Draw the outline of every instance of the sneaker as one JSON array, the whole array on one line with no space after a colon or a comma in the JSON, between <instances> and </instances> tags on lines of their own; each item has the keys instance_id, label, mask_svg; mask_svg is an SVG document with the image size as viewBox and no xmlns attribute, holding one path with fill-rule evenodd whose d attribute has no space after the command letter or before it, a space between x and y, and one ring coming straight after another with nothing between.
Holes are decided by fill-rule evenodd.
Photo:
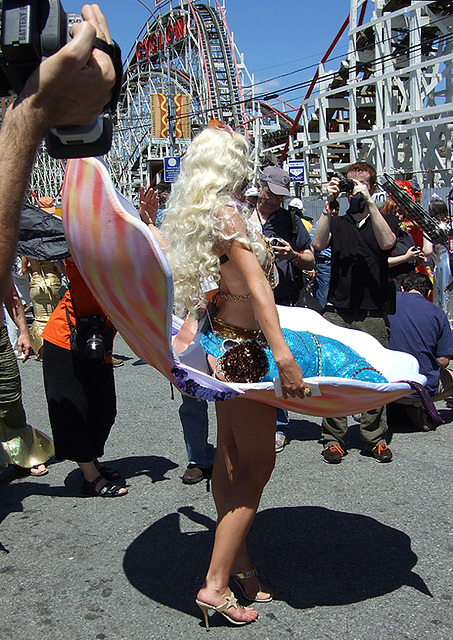
<instances>
[{"instance_id":1,"label":"sneaker","mask_svg":"<svg viewBox=\"0 0 453 640\"><path fill-rule=\"evenodd\" d=\"M343 457L346 455L345 452L339 444L333 444L326 447L322 452L323 457L325 462L332 464L337 464L341 463Z\"/></svg>"},{"instance_id":2,"label":"sneaker","mask_svg":"<svg viewBox=\"0 0 453 640\"><path fill-rule=\"evenodd\" d=\"M204 479L210 480L212 473L212 465L208 467L204 468L199 467L194 464L189 464L186 469L184 473L181 477L182 483L190 485L199 483Z\"/></svg>"},{"instance_id":3,"label":"sneaker","mask_svg":"<svg viewBox=\"0 0 453 640\"><path fill-rule=\"evenodd\" d=\"M124 362L122 359L112 356L112 363L113 367L118 367L123 366Z\"/></svg>"},{"instance_id":4,"label":"sneaker","mask_svg":"<svg viewBox=\"0 0 453 640\"><path fill-rule=\"evenodd\" d=\"M281 432L276 432L275 439L275 452L278 453L282 452L288 442L287 438L285 434Z\"/></svg>"},{"instance_id":5,"label":"sneaker","mask_svg":"<svg viewBox=\"0 0 453 640\"><path fill-rule=\"evenodd\" d=\"M393 458L393 454L387 445L383 444L377 444L370 452L376 461L383 463L391 462Z\"/></svg>"},{"instance_id":6,"label":"sneaker","mask_svg":"<svg viewBox=\"0 0 453 640\"><path fill-rule=\"evenodd\" d=\"M453 397L448 397L450 398L447 398L445 402L446 402L446 406L449 408L453 408Z\"/></svg>"}]
</instances>

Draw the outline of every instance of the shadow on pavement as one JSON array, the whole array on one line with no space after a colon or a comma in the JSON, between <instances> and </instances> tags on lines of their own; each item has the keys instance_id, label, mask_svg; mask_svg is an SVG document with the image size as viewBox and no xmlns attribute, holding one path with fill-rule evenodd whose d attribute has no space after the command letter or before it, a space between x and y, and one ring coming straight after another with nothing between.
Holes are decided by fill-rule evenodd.
<instances>
[{"instance_id":1,"label":"shadow on pavement","mask_svg":"<svg viewBox=\"0 0 453 640\"><path fill-rule=\"evenodd\" d=\"M294 440L299 441L318 441L321 435L321 427L306 419L293 419L290 420L287 430L287 434L290 441Z\"/></svg>"},{"instance_id":2,"label":"shadow on pavement","mask_svg":"<svg viewBox=\"0 0 453 640\"><path fill-rule=\"evenodd\" d=\"M178 467L178 464L167 458L153 455L147 456L132 456L115 460L110 460L102 458L101 462L107 467L112 470L119 471L122 480L125 481L133 477L148 476L154 483L170 479L164 476L170 470ZM73 487L74 495L80 494L80 487L82 480L82 474L79 468L74 464L75 468L67 477L64 485Z\"/></svg>"},{"instance_id":3,"label":"shadow on pavement","mask_svg":"<svg viewBox=\"0 0 453 640\"><path fill-rule=\"evenodd\" d=\"M74 464L74 469L68 473L64 481L64 486L52 486L45 481L49 476L35 479L11 466L0 474L0 489L1 493L0 510L0 524L10 513L23 511L22 501L32 495L42 495L67 498L72 497L86 498L81 492L82 474L79 468ZM110 467L119 470L123 480L142 475L148 476L154 483L169 479L164 476L168 471L179 466L174 462L164 457L152 456L134 456L105 463ZM26 482L12 482L23 478ZM48 468L52 469L54 463ZM0 551L2 551L1 542Z\"/></svg>"},{"instance_id":4,"label":"shadow on pavement","mask_svg":"<svg viewBox=\"0 0 453 640\"><path fill-rule=\"evenodd\" d=\"M412 571L417 562L417 557L411 549L411 539L401 531L382 524L371 517L310 506L270 509L259 512L248 538L250 554L256 564L263 583L273 587L277 599L282 600L297 609L319 606L334 606L362 601L392 592L406 584L428 596L432 596L422 578ZM197 590L202 585L212 547L215 525L212 520L196 512L193 507L184 507L156 522L141 534L127 549L123 563L125 574L136 589L156 602L196 616L201 615L194 601ZM191 521L198 524L191 527Z\"/></svg>"},{"instance_id":5,"label":"shadow on pavement","mask_svg":"<svg viewBox=\"0 0 453 640\"><path fill-rule=\"evenodd\" d=\"M321 426L307 420L302 420L292 419L289 424L287 433L289 442L294 441L319 441L321 437ZM352 416L348 417L347 445L346 449L363 449L364 445L360 437L359 426ZM322 445L319 450L322 451Z\"/></svg>"},{"instance_id":6,"label":"shadow on pavement","mask_svg":"<svg viewBox=\"0 0 453 640\"><path fill-rule=\"evenodd\" d=\"M7 475L2 474L2 479L0 483L1 487L0 518L0 523L12 513L20 513L24 512L23 501L33 495L41 495L59 497L69 497L73 494L67 487L63 486L54 487L49 485L45 480L46 477L33 480L28 475L25 482L9 483L19 477L17 475L11 478ZM8 553L8 550L0 543L0 552L4 552ZM30 516L26 513L22 519L28 519Z\"/></svg>"}]
</instances>

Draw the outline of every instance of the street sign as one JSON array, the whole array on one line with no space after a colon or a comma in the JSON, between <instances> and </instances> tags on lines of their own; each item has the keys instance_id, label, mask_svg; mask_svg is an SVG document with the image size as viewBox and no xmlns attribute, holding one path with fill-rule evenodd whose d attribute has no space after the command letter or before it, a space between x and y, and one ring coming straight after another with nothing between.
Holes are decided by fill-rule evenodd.
<instances>
[{"instance_id":1,"label":"street sign","mask_svg":"<svg viewBox=\"0 0 453 640\"><path fill-rule=\"evenodd\" d=\"M180 168L180 157L164 157L164 182L175 182L178 176Z\"/></svg>"},{"instance_id":2,"label":"street sign","mask_svg":"<svg viewBox=\"0 0 453 640\"><path fill-rule=\"evenodd\" d=\"M388 195L386 191L380 190L381 191L376 191L372 196L373 201L383 203L388 197Z\"/></svg>"},{"instance_id":3,"label":"street sign","mask_svg":"<svg viewBox=\"0 0 453 640\"><path fill-rule=\"evenodd\" d=\"M305 182L305 165L303 160L288 160L288 172L290 179L290 183L299 182Z\"/></svg>"}]
</instances>

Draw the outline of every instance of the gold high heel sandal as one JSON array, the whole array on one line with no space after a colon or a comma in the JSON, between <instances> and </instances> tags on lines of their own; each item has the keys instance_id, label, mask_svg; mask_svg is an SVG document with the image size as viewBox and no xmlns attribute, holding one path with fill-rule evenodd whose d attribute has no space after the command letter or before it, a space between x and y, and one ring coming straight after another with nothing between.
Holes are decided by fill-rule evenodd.
<instances>
[{"instance_id":1,"label":"gold high heel sandal","mask_svg":"<svg viewBox=\"0 0 453 640\"><path fill-rule=\"evenodd\" d=\"M232 591L229 596L225 596L226 603L217 606L211 605L196 599L196 603L202 611L204 618L206 630L209 631L209 620L208 616L218 612L225 617L232 625L242 626L254 622L254 620L244 621L238 621L233 619L226 611L232 607L238 610L238 602ZM244 608L240 604L239 607Z\"/></svg>"},{"instance_id":2,"label":"gold high heel sandal","mask_svg":"<svg viewBox=\"0 0 453 640\"><path fill-rule=\"evenodd\" d=\"M259 585L259 590L256 592L255 597L252 598L246 594L243 587L239 581L242 580L253 577L257 577L257 572L255 566L247 572L232 574L231 577L240 589L244 597L248 600L259 603L267 603L273 600L273 595L266 591L262 591L261 585ZM268 598L258 598L259 593L269 593Z\"/></svg>"}]
</instances>

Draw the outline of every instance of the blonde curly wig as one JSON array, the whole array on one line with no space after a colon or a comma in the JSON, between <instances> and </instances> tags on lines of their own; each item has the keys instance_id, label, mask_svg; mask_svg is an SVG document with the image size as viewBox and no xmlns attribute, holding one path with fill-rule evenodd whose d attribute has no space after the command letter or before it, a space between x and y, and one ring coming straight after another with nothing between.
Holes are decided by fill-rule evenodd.
<instances>
[{"instance_id":1,"label":"blonde curly wig","mask_svg":"<svg viewBox=\"0 0 453 640\"><path fill-rule=\"evenodd\" d=\"M204 287L209 280L219 283L220 275L219 257L213 252L216 243L235 239L251 249L261 261L264 250L253 227L248 220L248 212L237 204L235 194L247 175L247 169L249 149L248 143L242 135L222 129L207 127L191 142L182 161L180 173L167 204L165 219L161 229L167 244L166 255L172 271L175 297L175 313L184 316L187 311L194 318L198 311L206 306ZM244 222L246 232L241 234L231 226L231 217L222 215L222 209L227 205L233 207Z\"/></svg>"}]
</instances>

